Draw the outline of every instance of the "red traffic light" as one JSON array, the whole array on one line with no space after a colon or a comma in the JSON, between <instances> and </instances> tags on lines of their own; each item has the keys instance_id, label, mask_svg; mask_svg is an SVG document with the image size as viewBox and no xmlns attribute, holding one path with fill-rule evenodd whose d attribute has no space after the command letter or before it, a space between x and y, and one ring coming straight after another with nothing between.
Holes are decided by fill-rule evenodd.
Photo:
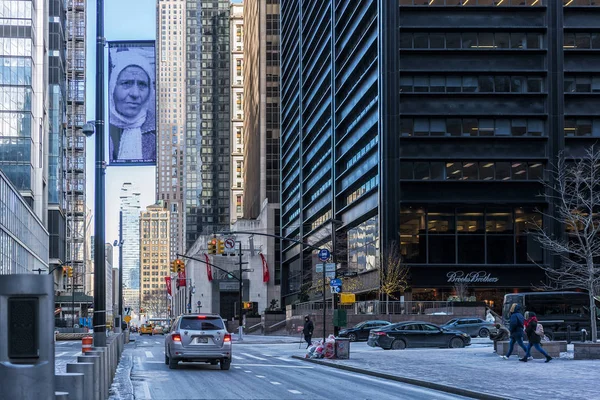
<instances>
[{"instance_id":1,"label":"red traffic light","mask_svg":"<svg viewBox=\"0 0 600 400\"><path fill-rule=\"evenodd\" d=\"M217 243L217 239L212 239L211 242L212 245L216 245Z\"/></svg>"}]
</instances>

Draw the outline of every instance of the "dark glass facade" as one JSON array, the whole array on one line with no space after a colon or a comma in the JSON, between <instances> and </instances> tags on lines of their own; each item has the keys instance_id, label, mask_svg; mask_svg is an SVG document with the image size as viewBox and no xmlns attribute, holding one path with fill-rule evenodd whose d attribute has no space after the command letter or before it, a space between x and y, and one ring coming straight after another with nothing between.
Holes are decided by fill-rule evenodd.
<instances>
[{"instance_id":1,"label":"dark glass facade","mask_svg":"<svg viewBox=\"0 0 600 400\"><path fill-rule=\"evenodd\" d=\"M229 212L230 180L230 45L229 29L230 7L229 1L221 0L188 0L186 4L186 103L185 168L186 248L190 248L200 235L228 229L230 221Z\"/></svg>"},{"instance_id":2,"label":"dark glass facade","mask_svg":"<svg viewBox=\"0 0 600 400\"><path fill-rule=\"evenodd\" d=\"M544 190L538 179L550 179L546 171L562 150L573 156L595 142L600 133L596 92L600 91L600 64L596 58L600 43L600 6L591 1L400 0L393 2L378 0L355 2L336 1L326 2L290 1L282 3L282 160L282 227L284 235L314 243L316 233L330 217L343 221L336 234L347 248L338 255L342 270L356 271L364 289L369 289L379 255L396 242L411 271L412 299L446 300L452 291L456 276L482 274L490 278L471 280L471 295L498 307L504 293L530 288L546 278L535 264L555 262L537 246L530 233L534 223L560 235L562 227L539 212L554 212L541 194ZM285 245L282 250L284 302L302 299L302 284L311 280L312 258L296 246ZM364 290L358 298L370 298Z\"/></svg>"}]
</instances>

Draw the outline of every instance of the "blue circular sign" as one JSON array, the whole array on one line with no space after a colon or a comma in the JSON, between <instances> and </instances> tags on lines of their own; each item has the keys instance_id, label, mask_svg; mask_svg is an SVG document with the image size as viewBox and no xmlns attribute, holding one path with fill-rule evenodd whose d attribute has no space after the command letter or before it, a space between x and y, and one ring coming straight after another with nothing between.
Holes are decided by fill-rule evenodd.
<instances>
[{"instance_id":1,"label":"blue circular sign","mask_svg":"<svg viewBox=\"0 0 600 400\"><path fill-rule=\"evenodd\" d=\"M330 251L327 249L320 249L318 255L320 261L325 261L329 260L330 256Z\"/></svg>"}]
</instances>

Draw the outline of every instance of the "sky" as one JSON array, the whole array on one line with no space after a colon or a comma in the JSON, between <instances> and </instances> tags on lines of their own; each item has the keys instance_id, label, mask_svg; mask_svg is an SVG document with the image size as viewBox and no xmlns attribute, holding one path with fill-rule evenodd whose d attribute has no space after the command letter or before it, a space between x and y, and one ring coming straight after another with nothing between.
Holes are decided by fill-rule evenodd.
<instances>
[{"instance_id":1,"label":"sky","mask_svg":"<svg viewBox=\"0 0 600 400\"><path fill-rule=\"evenodd\" d=\"M105 0L105 22L104 35L107 41L126 40L156 40L156 27L155 12L156 0ZM106 173L105 214L106 242L111 244L118 239L119 227L120 190L123 182L132 182L141 193L141 209L155 203L155 166L129 166L123 167L107 166ZM88 122L95 120L95 113L96 11L96 1L87 1L87 37L86 84L86 114ZM86 158L86 166L87 182L86 186L87 206L94 214L95 148L95 135L87 139ZM114 254L113 266L118 266L118 250ZM105 65L107 65L108 53L106 48L105 55ZM104 126L108 127L108 121L106 117ZM105 78L109 77L105 67Z\"/></svg>"}]
</instances>

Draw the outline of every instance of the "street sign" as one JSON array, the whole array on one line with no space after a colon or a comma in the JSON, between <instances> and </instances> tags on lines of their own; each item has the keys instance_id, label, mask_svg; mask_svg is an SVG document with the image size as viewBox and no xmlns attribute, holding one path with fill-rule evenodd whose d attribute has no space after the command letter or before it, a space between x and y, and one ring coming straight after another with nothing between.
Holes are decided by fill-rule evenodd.
<instances>
[{"instance_id":1,"label":"street sign","mask_svg":"<svg viewBox=\"0 0 600 400\"><path fill-rule=\"evenodd\" d=\"M341 293L340 298L340 304L351 304L355 303L355 294L353 293Z\"/></svg>"},{"instance_id":2,"label":"street sign","mask_svg":"<svg viewBox=\"0 0 600 400\"><path fill-rule=\"evenodd\" d=\"M131 311L131 308L129 307L124 307L125 315L130 315Z\"/></svg>"},{"instance_id":3,"label":"street sign","mask_svg":"<svg viewBox=\"0 0 600 400\"><path fill-rule=\"evenodd\" d=\"M131 317L132 316L128 315L124 317L124 320L127 324L128 323L131 321Z\"/></svg>"},{"instance_id":4,"label":"street sign","mask_svg":"<svg viewBox=\"0 0 600 400\"><path fill-rule=\"evenodd\" d=\"M228 254L235 254L235 238L233 237L229 237L225 239L224 244L224 252Z\"/></svg>"},{"instance_id":5,"label":"street sign","mask_svg":"<svg viewBox=\"0 0 600 400\"><path fill-rule=\"evenodd\" d=\"M330 286L330 289L331 293L341 293L342 289L340 286Z\"/></svg>"},{"instance_id":6,"label":"street sign","mask_svg":"<svg viewBox=\"0 0 600 400\"><path fill-rule=\"evenodd\" d=\"M332 279L330 282L330 286L342 286L342 282L341 279L337 278L339 279Z\"/></svg>"},{"instance_id":7,"label":"street sign","mask_svg":"<svg viewBox=\"0 0 600 400\"><path fill-rule=\"evenodd\" d=\"M328 249L320 249L318 255L319 260L323 261L324 262L330 259L330 253Z\"/></svg>"},{"instance_id":8,"label":"street sign","mask_svg":"<svg viewBox=\"0 0 600 400\"><path fill-rule=\"evenodd\" d=\"M331 279L335 278L335 271L331 272L326 272L325 276L327 277L325 278L331 278Z\"/></svg>"},{"instance_id":9,"label":"street sign","mask_svg":"<svg viewBox=\"0 0 600 400\"><path fill-rule=\"evenodd\" d=\"M326 263L326 272L335 272L336 268L336 264L332 263ZM323 271L323 265L322 263L318 263L317 265L316 263L316 272L318 273L322 273Z\"/></svg>"}]
</instances>

